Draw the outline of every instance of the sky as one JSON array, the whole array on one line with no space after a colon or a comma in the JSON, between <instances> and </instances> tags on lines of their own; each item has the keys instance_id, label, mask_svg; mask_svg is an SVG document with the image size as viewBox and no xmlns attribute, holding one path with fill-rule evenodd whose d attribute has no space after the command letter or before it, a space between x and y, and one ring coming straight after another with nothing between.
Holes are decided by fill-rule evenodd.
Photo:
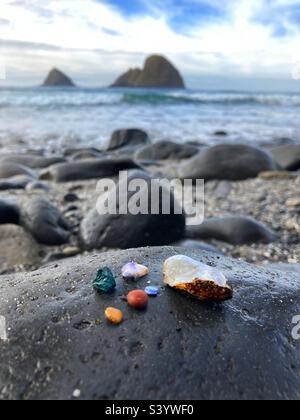
<instances>
[{"instance_id":1,"label":"sky","mask_svg":"<svg viewBox=\"0 0 300 420\"><path fill-rule=\"evenodd\" d=\"M56 67L67 73L80 86L104 86L113 82L115 78L131 67L142 67L147 54L162 54L171 60L180 70L190 88L232 89L236 88L300 90L300 0L0 0L0 80L5 66L6 80L0 81L0 85L39 85L51 68Z\"/></svg>"}]
</instances>

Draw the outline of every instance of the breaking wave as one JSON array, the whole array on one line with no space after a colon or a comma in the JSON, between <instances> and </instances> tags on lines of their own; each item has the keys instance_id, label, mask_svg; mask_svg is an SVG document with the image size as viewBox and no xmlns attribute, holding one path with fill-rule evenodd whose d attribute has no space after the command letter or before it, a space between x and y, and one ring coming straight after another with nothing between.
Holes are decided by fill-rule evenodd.
<instances>
[{"instance_id":1,"label":"breaking wave","mask_svg":"<svg viewBox=\"0 0 300 420\"><path fill-rule=\"evenodd\" d=\"M125 92L105 89L79 89L73 90L59 89L51 91L42 89L38 90L15 89L7 90L0 90L0 108L21 107L48 108L56 109L62 107L95 107L121 105L179 105L183 104L227 106L263 105L264 106L285 106L300 107L300 95L284 94L277 95L273 94L255 94L233 93L204 93L193 91L123 91Z\"/></svg>"}]
</instances>

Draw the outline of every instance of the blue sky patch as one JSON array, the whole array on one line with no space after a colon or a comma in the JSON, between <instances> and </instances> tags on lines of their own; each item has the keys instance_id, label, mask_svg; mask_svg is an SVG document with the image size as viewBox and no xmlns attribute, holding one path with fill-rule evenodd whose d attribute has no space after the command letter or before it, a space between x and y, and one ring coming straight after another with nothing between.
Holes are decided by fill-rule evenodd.
<instances>
[{"instance_id":1,"label":"blue sky patch","mask_svg":"<svg viewBox=\"0 0 300 420\"><path fill-rule=\"evenodd\" d=\"M145 1L141 0L98 0L98 2L102 3L106 3L117 8L122 14L130 16L135 15L148 14L146 13L150 10L147 6Z\"/></svg>"},{"instance_id":2,"label":"blue sky patch","mask_svg":"<svg viewBox=\"0 0 300 420\"><path fill-rule=\"evenodd\" d=\"M225 13L219 9L213 6L206 2L196 2L187 0L182 2L174 3L174 8L173 12L169 16L169 23L172 28L177 31L189 32L192 28L197 26L204 25L213 21L218 20L225 17Z\"/></svg>"},{"instance_id":3,"label":"blue sky patch","mask_svg":"<svg viewBox=\"0 0 300 420\"><path fill-rule=\"evenodd\" d=\"M277 38L283 38L289 35L289 30L283 25L278 25L274 27L272 35Z\"/></svg>"},{"instance_id":4,"label":"blue sky patch","mask_svg":"<svg viewBox=\"0 0 300 420\"><path fill-rule=\"evenodd\" d=\"M118 9L123 15L128 16L142 15L146 16L157 15L161 13L165 16L169 26L175 31L187 33L194 27L208 23L212 21L226 17L226 13L224 12L224 8L219 8L213 5L207 0L148 0L97 0L97 1L106 3Z\"/></svg>"}]
</instances>

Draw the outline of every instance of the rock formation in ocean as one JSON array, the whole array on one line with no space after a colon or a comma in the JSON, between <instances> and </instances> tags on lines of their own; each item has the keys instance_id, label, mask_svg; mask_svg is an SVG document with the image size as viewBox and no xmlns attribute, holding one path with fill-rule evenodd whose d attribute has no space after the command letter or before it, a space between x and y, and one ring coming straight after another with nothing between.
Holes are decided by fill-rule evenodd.
<instances>
[{"instance_id":1,"label":"rock formation in ocean","mask_svg":"<svg viewBox=\"0 0 300 420\"><path fill-rule=\"evenodd\" d=\"M71 78L70 78L65 74L59 70L57 69L52 69L48 75L46 79L43 84L44 87L75 87L75 85Z\"/></svg>"},{"instance_id":2,"label":"rock formation in ocean","mask_svg":"<svg viewBox=\"0 0 300 420\"><path fill-rule=\"evenodd\" d=\"M183 78L173 64L169 62L165 57L154 55L147 58L143 69L131 69L126 73L119 77L111 87L124 87L157 88L184 88L185 86Z\"/></svg>"}]
</instances>

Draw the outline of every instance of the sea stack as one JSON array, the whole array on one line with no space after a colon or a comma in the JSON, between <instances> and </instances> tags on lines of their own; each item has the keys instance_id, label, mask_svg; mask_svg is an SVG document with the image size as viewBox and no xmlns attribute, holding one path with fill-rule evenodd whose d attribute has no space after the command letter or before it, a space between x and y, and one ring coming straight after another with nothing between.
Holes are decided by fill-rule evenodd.
<instances>
[{"instance_id":1,"label":"sea stack","mask_svg":"<svg viewBox=\"0 0 300 420\"><path fill-rule=\"evenodd\" d=\"M146 88L185 88L185 86L183 78L177 69L165 57L154 55L147 58L143 69L131 69L126 73L119 77L111 87L123 87Z\"/></svg>"},{"instance_id":2,"label":"sea stack","mask_svg":"<svg viewBox=\"0 0 300 420\"><path fill-rule=\"evenodd\" d=\"M65 74L59 70L57 69L52 69L48 75L44 83L43 84L44 87L75 87L75 85L71 78L70 78Z\"/></svg>"}]
</instances>

